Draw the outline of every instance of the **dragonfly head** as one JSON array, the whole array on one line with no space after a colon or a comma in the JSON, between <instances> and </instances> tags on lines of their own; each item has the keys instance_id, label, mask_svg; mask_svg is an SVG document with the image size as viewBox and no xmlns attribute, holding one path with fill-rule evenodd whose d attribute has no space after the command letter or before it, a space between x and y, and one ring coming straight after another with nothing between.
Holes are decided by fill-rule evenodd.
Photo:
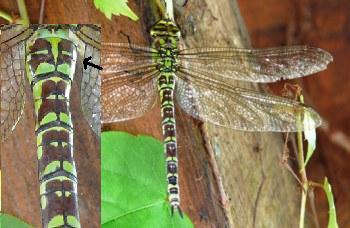
<instances>
[{"instance_id":1,"label":"dragonfly head","mask_svg":"<svg viewBox=\"0 0 350 228\"><path fill-rule=\"evenodd\" d=\"M152 27L150 33L153 38L162 37L173 37L178 39L180 36L180 31L175 22L169 19L163 19L159 21L154 25Z\"/></svg>"}]
</instances>

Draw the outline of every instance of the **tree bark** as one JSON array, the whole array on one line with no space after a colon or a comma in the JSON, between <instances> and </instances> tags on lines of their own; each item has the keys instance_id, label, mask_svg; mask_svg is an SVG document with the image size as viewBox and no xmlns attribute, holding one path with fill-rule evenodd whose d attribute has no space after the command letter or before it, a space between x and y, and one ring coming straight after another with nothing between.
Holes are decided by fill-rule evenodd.
<instances>
[{"instance_id":1,"label":"tree bark","mask_svg":"<svg viewBox=\"0 0 350 228\"><path fill-rule=\"evenodd\" d=\"M215 193L222 201L230 226L235 227L298 227L298 191L297 184L282 164L283 139L279 133L252 133L237 131L208 124L203 124L202 128L201 141L205 143L208 154L207 158L210 162L210 173L215 176L215 183L221 190ZM235 0L220 0L214 1L207 0L205 1L190 1L187 6L178 13L177 21L183 32L185 47L204 46L217 46L250 47L250 43L246 29L239 12L238 6ZM237 86L252 87L254 86L241 83ZM209 172L202 170L194 170L194 172Z\"/></svg>"}]
</instances>

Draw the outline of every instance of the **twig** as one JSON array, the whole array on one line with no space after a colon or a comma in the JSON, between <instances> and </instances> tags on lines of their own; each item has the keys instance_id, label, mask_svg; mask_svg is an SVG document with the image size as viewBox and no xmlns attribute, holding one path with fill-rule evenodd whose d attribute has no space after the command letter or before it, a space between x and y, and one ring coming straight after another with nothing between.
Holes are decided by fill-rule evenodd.
<instances>
[{"instance_id":1,"label":"twig","mask_svg":"<svg viewBox=\"0 0 350 228\"><path fill-rule=\"evenodd\" d=\"M30 23L29 18L27 12L26 6L24 0L17 0L17 3L20 14L21 20L24 26L25 25L29 25Z\"/></svg>"},{"instance_id":2,"label":"twig","mask_svg":"<svg viewBox=\"0 0 350 228\"><path fill-rule=\"evenodd\" d=\"M299 228L304 228L305 212L306 207L307 193L308 187L307 178L304 165L305 163L304 159L303 146L302 135L302 131L298 131L297 133L298 149L298 161L299 167L301 167L300 173L301 177L303 191L302 192L300 213Z\"/></svg>"},{"instance_id":3,"label":"twig","mask_svg":"<svg viewBox=\"0 0 350 228\"><path fill-rule=\"evenodd\" d=\"M301 186L302 186L302 182L301 181L298 177L297 175L288 163L289 156L289 152L287 144L289 136L289 132L286 133L286 138L285 138L283 151L282 156L282 161L281 161L283 166L288 170L297 181L300 185Z\"/></svg>"},{"instance_id":4,"label":"twig","mask_svg":"<svg viewBox=\"0 0 350 228\"><path fill-rule=\"evenodd\" d=\"M309 197L309 202L313 216L313 218L315 225L316 228L320 228L320 226L317 213L316 210L315 201L314 188L310 188L309 191L308 195Z\"/></svg>"},{"instance_id":5,"label":"twig","mask_svg":"<svg viewBox=\"0 0 350 228\"><path fill-rule=\"evenodd\" d=\"M44 19L44 15L45 5L45 0L41 0L40 13L39 20L39 24L42 24Z\"/></svg>"},{"instance_id":6,"label":"twig","mask_svg":"<svg viewBox=\"0 0 350 228\"><path fill-rule=\"evenodd\" d=\"M7 13L0 10L0 18L2 18L6 20L10 23L13 23L13 18L8 14Z\"/></svg>"}]
</instances>

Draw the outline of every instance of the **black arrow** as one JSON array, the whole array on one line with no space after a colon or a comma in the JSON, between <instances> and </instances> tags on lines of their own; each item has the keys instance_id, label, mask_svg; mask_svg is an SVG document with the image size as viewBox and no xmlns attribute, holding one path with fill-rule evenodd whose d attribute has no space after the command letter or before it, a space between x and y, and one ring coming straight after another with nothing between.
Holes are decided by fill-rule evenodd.
<instances>
[{"instance_id":1,"label":"black arrow","mask_svg":"<svg viewBox=\"0 0 350 228\"><path fill-rule=\"evenodd\" d=\"M86 70L87 69L87 65L91 65L89 66L99 69L97 70L102 70L103 68L101 66L97 65L94 64L89 61L93 58L91 56L86 58L83 60L84 69Z\"/></svg>"}]
</instances>

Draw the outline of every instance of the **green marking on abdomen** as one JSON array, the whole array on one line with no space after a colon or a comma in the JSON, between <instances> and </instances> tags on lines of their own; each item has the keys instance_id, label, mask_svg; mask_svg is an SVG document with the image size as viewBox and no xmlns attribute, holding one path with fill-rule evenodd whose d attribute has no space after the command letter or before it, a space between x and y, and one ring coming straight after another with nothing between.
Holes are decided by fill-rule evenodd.
<instances>
[{"instance_id":1,"label":"green marking on abdomen","mask_svg":"<svg viewBox=\"0 0 350 228\"><path fill-rule=\"evenodd\" d=\"M44 118L40 121L39 125L42 125L47 124L51 122L53 122L57 120L58 120L57 114L53 112L48 113L45 117L44 115Z\"/></svg>"},{"instance_id":2,"label":"green marking on abdomen","mask_svg":"<svg viewBox=\"0 0 350 228\"><path fill-rule=\"evenodd\" d=\"M57 67L57 71L61 72L67 75L69 75L69 74L71 71L70 65L66 64L62 64L58 66Z\"/></svg>"},{"instance_id":3,"label":"green marking on abdomen","mask_svg":"<svg viewBox=\"0 0 350 228\"><path fill-rule=\"evenodd\" d=\"M47 193L46 188L46 186L49 182L54 181L61 181L59 182L68 181L74 183L77 181L71 179L71 178L64 176L59 176L43 181L40 185L40 195L46 194Z\"/></svg>"},{"instance_id":4,"label":"green marking on abdomen","mask_svg":"<svg viewBox=\"0 0 350 228\"><path fill-rule=\"evenodd\" d=\"M37 146L43 145L42 144L42 142L43 136L46 132L54 130L55 131L64 131L68 133L71 133L70 130L67 129L61 126L56 126L49 128L38 133L37 136Z\"/></svg>"},{"instance_id":5,"label":"green marking on abdomen","mask_svg":"<svg viewBox=\"0 0 350 228\"><path fill-rule=\"evenodd\" d=\"M41 179L43 176L56 172L56 171L61 169L61 161L54 161L50 163L45 167L45 168L43 172L40 174L39 178ZM63 170L73 175L74 176L76 176L76 171L73 164L67 161L63 161L63 165L62 166Z\"/></svg>"},{"instance_id":6,"label":"green marking on abdomen","mask_svg":"<svg viewBox=\"0 0 350 228\"><path fill-rule=\"evenodd\" d=\"M37 119L36 123L37 145L37 154L39 161L39 171L41 203L43 214L43 226L52 227L61 227L70 225L72 227L80 227L78 211L76 190L77 186L76 172L73 159L69 158L73 148L73 126L69 109L69 99L76 63L77 52L75 44L70 41L69 30L59 29L38 29L33 39L27 40L26 61L27 78L32 87L34 103L34 108ZM70 205L57 205L58 202L64 203L67 199L61 199L51 202L47 201L54 195L59 198L69 197ZM59 185L61 181L62 191L57 191L57 183ZM60 213L56 209L61 206L66 209ZM65 156L69 156L66 159L58 154L52 153L61 153ZM52 92L47 90L52 88ZM64 171L61 176L60 171ZM46 145L42 145L44 141ZM41 161L45 156L45 160ZM52 112L50 109L51 104Z\"/></svg>"},{"instance_id":7,"label":"green marking on abdomen","mask_svg":"<svg viewBox=\"0 0 350 228\"><path fill-rule=\"evenodd\" d=\"M47 197L44 195L40 197L41 203L41 207L43 210L46 209L47 205Z\"/></svg>"},{"instance_id":8,"label":"green marking on abdomen","mask_svg":"<svg viewBox=\"0 0 350 228\"><path fill-rule=\"evenodd\" d=\"M77 218L73 216L67 216L67 222L70 226L80 228L81 226L79 220L77 220Z\"/></svg>"},{"instance_id":9,"label":"green marking on abdomen","mask_svg":"<svg viewBox=\"0 0 350 228\"><path fill-rule=\"evenodd\" d=\"M55 66L51 64L45 62L40 64L39 65L35 72L36 75L47 73L53 72L55 70Z\"/></svg>"},{"instance_id":10,"label":"green marking on abdomen","mask_svg":"<svg viewBox=\"0 0 350 228\"><path fill-rule=\"evenodd\" d=\"M47 165L46 166L43 172L39 175L39 179L43 179L41 178L46 175L54 172L60 169L60 161L54 161L52 162Z\"/></svg>"},{"instance_id":11,"label":"green marking on abdomen","mask_svg":"<svg viewBox=\"0 0 350 228\"><path fill-rule=\"evenodd\" d=\"M58 147L59 145L59 143L57 142L50 142L49 145L54 147Z\"/></svg>"},{"instance_id":12,"label":"green marking on abdomen","mask_svg":"<svg viewBox=\"0 0 350 228\"><path fill-rule=\"evenodd\" d=\"M59 117L61 122L63 122L70 126L72 126L71 117L65 113L60 113Z\"/></svg>"},{"instance_id":13,"label":"green marking on abdomen","mask_svg":"<svg viewBox=\"0 0 350 228\"><path fill-rule=\"evenodd\" d=\"M56 121L60 121L68 125L68 126L72 126L72 124L70 116L65 113L59 113L59 117L55 112L50 112L43 118L39 124L41 126L48 123ZM50 130L52 130L51 128Z\"/></svg>"},{"instance_id":14,"label":"green marking on abdomen","mask_svg":"<svg viewBox=\"0 0 350 228\"><path fill-rule=\"evenodd\" d=\"M62 197L62 195L63 195L61 191L56 191L55 193L57 197Z\"/></svg>"},{"instance_id":15,"label":"green marking on abdomen","mask_svg":"<svg viewBox=\"0 0 350 228\"><path fill-rule=\"evenodd\" d=\"M60 227L65 225L64 222L64 216L62 215L56 215L56 216L52 218L48 224L48 227L52 227L52 228L56 227Z\"/></svg>"},{"instance_id":16,"label":"green marking on abdomen","mask_svg":"<svg viewBox=\"0 0 350 228\"><path fill-rule=\"evenodd\" d=\"M37 147L37 153L38 159L39 161L42 157L43 153L43 149L41 145Z\"/></svg>"},{"instance_id":17,"label":"green marking on abdomen","mask_svg":"<svg viewBox=\"0 0 350 228\"><path fill-rule=\"evenodd\" d=\"M76 170L73 164L67 161L63 161L63 168L65 171L70 173L75 176L77 175Z\"/></svg>"}]
</instances>

